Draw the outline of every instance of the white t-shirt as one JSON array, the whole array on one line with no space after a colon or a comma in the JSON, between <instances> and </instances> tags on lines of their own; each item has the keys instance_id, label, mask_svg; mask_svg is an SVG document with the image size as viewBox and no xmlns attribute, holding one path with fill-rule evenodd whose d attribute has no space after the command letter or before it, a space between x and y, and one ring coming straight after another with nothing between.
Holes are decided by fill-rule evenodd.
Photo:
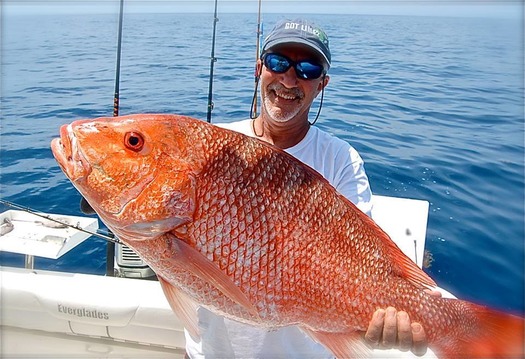
<instances>
[{"instance_id":1,"label":"white t-shirt","mask_svg":"<svg viewBox=\"0 0 525 359\"><path fill-rule=\"evenodd\" d=\"M297 327L287 327L272 331L244 324L216 315L202 307L198 309L199 327L201 338L192 338L186 330L186 350L191 359L211 359L256 358L260 359L293 358L333 358L332 354L321 345L312 340ZM311 126L305 138L296 145L284 150L316 170L322 175L342 194L355 204L360 209L370 216L372 208L371 198L372 194L364 168L364 163L357 151L346 142L323 131L316 127ZM251 120L244 120L236 122L216 124L221 127L226 128L254 137Z\"/></svg>"}]
</instances>

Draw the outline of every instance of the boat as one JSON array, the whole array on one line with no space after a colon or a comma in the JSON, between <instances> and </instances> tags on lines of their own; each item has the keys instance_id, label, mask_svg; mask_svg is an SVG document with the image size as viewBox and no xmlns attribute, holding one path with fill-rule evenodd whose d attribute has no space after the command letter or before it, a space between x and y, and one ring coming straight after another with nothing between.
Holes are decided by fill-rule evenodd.
<instances>
[{"instance_id":1,"label":"boat","mask_svg":"<svg viewBox=\"0 0 525 359\"><path fill-rule=\"evenodd\" d=\"M10 229L0 236L0 251L25 254L25 268L0 267L1 304L0 329L2 333L1 356L7 358L31 358L35 357L64 358L135 358L139 357L158 358L185 358L183 324L172 311L153 272L126 246L118 244L115 256L115 275L96 275L73 272L60 272L34 269L34 256L57 259L96 233L99 225L97 218L54 214L45 214L46 219L23 210L8 210L0 215L0 223L10 223ZM422 268L423 262L429 203L423 200L392 197L374 195L372 217L390 236L403 252ZM373 358L416 358L412 353L395 350L373 350ZM78 228L54 225L52 219L71 224ZM435 358L434 353L429 349L424 358ZM444 296L453 296L445 292Z\"/></svg>"}]
</instances>

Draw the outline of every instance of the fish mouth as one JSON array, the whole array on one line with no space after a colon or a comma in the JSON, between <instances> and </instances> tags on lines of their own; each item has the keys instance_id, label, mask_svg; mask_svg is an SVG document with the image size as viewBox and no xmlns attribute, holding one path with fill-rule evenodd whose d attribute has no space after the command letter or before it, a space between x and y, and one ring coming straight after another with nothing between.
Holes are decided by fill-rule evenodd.
<instances>
[{"instance_id":1,"label":"fish mouth","mask_svg":"<svg viewBox=\"0 0 525 359\"><path fill-rule=\"evenodd\" d=\"M74 133L73 126L70 124L61 126L60 131L60 138L56 138L52 140L51 145L52 153L63 171L71 181L78 181L88 176L91 171L91 167L78 145L78 140Z\"/></svg>"}]
</instances>

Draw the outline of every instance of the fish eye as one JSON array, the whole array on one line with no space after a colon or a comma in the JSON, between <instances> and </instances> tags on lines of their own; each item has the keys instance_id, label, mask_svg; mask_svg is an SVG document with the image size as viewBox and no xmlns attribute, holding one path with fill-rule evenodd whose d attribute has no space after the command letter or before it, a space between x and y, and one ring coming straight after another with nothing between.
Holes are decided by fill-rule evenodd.
<instances>
[{"instance_id":1,"label":"fish eye","mask_svg":"<svg viewBox=\"0 0 525 359\"><path fill-rule=\"evenodd\" d=\"M124 143L127 148L133 151L137 152L141 151L144 145L144 139L141 134L140 134L136 132L129 132L125 134Z\"/></svg>"}]
</instances>

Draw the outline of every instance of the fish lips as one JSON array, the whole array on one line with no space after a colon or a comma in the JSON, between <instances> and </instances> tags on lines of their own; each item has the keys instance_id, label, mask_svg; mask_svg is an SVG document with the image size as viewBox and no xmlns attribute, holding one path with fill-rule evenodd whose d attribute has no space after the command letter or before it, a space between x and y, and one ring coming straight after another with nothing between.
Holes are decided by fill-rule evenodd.
<instances>
[{"instance_id":1,"label":"fish lips","mask_svg":"<svg viewBox=\"0 0 525 359\"><path fill-rule=\"evenodd\" d=\"M71 181L76 182L88 176L91 171L91 167L79 147L78 142L71 124L61 126L60 131L60 138L56 138L52 140L51 145L52 152L62 170Z\"/></svg>"}]
</instances>

